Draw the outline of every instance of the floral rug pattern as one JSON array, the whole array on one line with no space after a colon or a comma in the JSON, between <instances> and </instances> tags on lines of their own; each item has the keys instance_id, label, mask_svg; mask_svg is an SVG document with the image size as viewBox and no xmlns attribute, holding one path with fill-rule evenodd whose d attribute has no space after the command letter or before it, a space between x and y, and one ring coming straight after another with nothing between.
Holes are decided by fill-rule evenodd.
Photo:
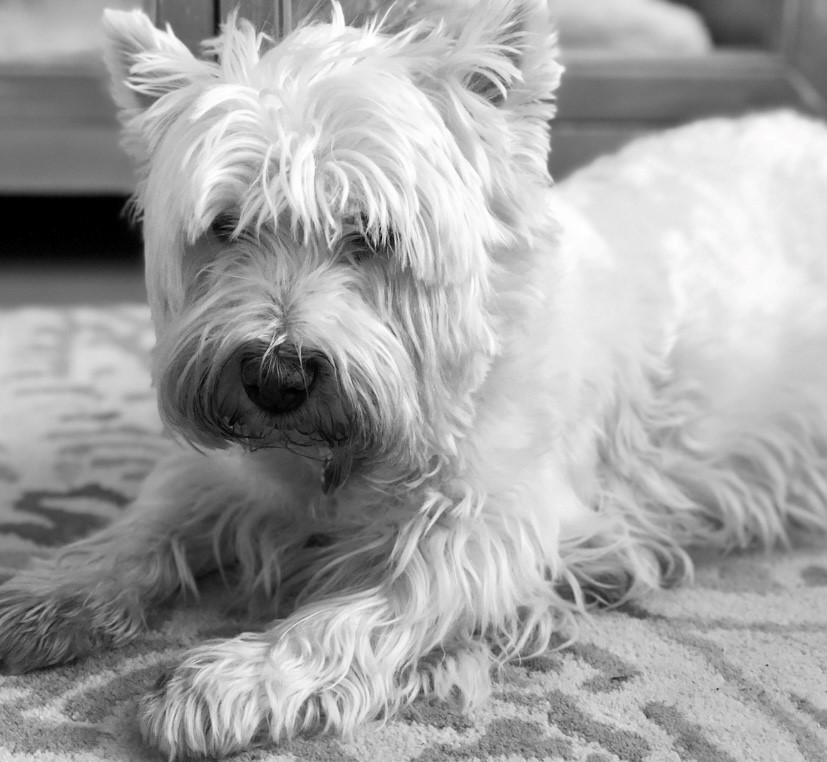
<instances>
[{"instance_id":1,"label":"floral rug pattern","mask_svg":"<svg viewBox=\"0 0 827 762\"><path fill-rule=\"evenodd\" d=\"M827 759L827 549L805 548L786 554L745 554L724 559L700 558L695 586L658 593L620 611L598 613L583 622L581 640L573 647L507 668L498 678L493 699L472 717L460 714L447 704L422 699L391 723L370 725L349 742L316 736L240 755L239 760L330 762L409 762L572 760L584 762L821 762ZM25 309L0 313L0 580L26 564L29 558L97 529L119 514L154 463L174 446L163 436L150 385L148 363L153 340L146 307L126 305L112 308ZM233 635L241 624L225 613L226 595L217 582L208 582L202 600L159 612L144 635L133 645L67 666L20 676L0 676L0 762L69 760L119 762L157 759L141 746L134 719L135 701L185 649L205 638Z\"/></svg>"}]
</instances>

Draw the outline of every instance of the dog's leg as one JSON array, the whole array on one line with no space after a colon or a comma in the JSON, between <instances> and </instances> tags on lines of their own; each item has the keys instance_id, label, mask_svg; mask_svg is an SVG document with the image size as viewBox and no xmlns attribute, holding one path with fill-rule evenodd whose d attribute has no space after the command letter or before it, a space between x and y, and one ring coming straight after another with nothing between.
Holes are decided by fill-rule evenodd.
<instances>
[{"instance_id":1,"label":"dog's leg","mask_svg":"<svg viewBox=\"0 0 827 762\"><path fill-rule=\"evenodd\" d=\"M61 549L54 557L18 574L0 587L0 665L4 670L18 672L69 661L104 647L117 647L127 642L143 629L146 608L187 590L195 590L195 577L216 567L216 554L231 563L235 555L233 523L245 520L248 527L279 520L279 510L296 498L287 484L252 479L241 456L220 453L210 456L187 452L162 463L146 481L138 497L119 520L98 533Z\"/></svg>"},{"instance_id":2,"label":"dog's leg","mask_svg":"<svg viewBox=\"0 0 827 762\"><path fill-rule=\"evenodd\" d=\"M268 630L199 646L162 680L140 707L141 726L147 741L172 758L223 755L260 743L278 741L320 726L346 736L363 722L388 714L427 690L448 694L455 687L466 693L466 704L484 697L489 685L489 670L495 658L485 641L513 653L536 637L539 642L553 625L550 605L554 596L532 527L492 526L478 516L428 526L427 515L406 526L369 529L335 542L318 555L297 611Z\"/></svg>"},{"instance_id":3,"label":"dog's leg","mask_svg":"<svg viewBox=\"0 0 827 762\"><path fill-rule=\"evenodd\" d=\"M585 596L604 602L616 602L636 593L686 578L692 571L691 551L696 548L723 552L754 547L790 546L796 538L827 536L827 375L822 367L827 337L818 336L808 341L790 336L774 365L783 370L784 378L763 378L756 372L750 376L752 384L717 400L709 389L720 391L710 381L705 388L695 380L687 386L674 379L656 386L642 406L620 410L600 450L599 480L592 502L591 520L563 534L560 553Z\"/></svg>"}]
</instances>

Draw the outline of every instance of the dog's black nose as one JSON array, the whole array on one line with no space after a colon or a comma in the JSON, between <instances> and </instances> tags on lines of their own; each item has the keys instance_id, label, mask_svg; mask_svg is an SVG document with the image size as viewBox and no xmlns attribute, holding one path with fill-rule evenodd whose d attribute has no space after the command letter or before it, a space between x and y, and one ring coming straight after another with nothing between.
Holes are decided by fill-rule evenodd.
<instances>
[{"instance_id":1,"label":"dog's black nose","mask_svg":"<svg viewBox=\"0 0 827 762\"><path fill-rule=\"evenodd\" d=\"M290 348L281 347L274 351L263 353L252 352L246 354L241 363L241 381L248 397L259 409L272 414L286 414L299 409L306 401L316 376L316 363L312 357L302 357L298 351Z\"/></svg>"}]
</instances>

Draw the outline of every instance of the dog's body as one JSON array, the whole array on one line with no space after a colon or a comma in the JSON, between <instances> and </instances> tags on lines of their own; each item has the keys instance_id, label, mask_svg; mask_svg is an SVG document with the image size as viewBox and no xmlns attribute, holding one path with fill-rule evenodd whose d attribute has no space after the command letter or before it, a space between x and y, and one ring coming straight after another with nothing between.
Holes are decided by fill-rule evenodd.
<instances>
[{"instance_id":1,"label":"dog's body","mask_svg":"<svg viewBox=\"0 0 827 762\"><path fill-rule=\"evenodd\" d=\"M792 527L823 530L827 524L827 240L827 129L792 114L706 123L644 142L552 189L545 169L551 101L559 73L542 1L491 0L471 15L433 25L427 3L394 7L382 23L350 29L341 18L302 28L263 56L251 29L231 21L219 44L220 63L200 61L138 13L109 17L113 67L129 145L140 168L150 301L157 330L156 380L163 419L197 447L158 467L123 520L0 588L0 657L10 670L50 665L127 641L142 628L146 608L194 586L198 574L236 564L243 594L264 604L269 628L197 647L142 703L140 720L148 741L172 756L223 754L320 726L343 734L426 693L459 694L468 706L485 697L492 664L546 647L588 600L616 600L688 574L693 544L725 549L786 541Z\"/></svg>"}]
</instances>

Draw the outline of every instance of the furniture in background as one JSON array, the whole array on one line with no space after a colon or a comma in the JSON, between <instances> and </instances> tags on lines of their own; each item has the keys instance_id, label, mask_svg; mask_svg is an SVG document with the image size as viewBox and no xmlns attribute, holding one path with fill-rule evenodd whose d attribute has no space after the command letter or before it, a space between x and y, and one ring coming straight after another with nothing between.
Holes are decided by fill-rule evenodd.
<instances>
[{"instance_id":1,"label":"furniture in background","mask_svg":"<svg viewBox=\"0 0 827 762\"><path fill-rule=\"evenodd\" d=\"M132 192L133 182L130 165L118 144L118 130L100 52L101 35L100 18L103 7L140 7L140 0L0 0L0 194L120 194Z\"/></svg>"},{"instance_id":2,"label":"furniture in background","mask_svg":"<svg viewBox=\"0 0 827 762\"><path fill-rule=\"evenodd\" d=\"M680 0L703 15L717 46L709 55L686 57L636 57L606 53L563 51L567 70L559 95L559 113L554 130L551 167L557 177L640 134L714 114L730 114L784 106L827 117L827 0ZM76 59L63 57L44 62L0 60L0 194L122 194L131 192L133 180L129 164L119 148L114 110L107 91L106 74L97 54ZM169 23L189 46L215 33L219 21L235 6L256 24L278 36L300 18L304 0L136 0L160 25Z\"/></svg>"},{"instance_id":3,"label":"furniture in background","mask_svg":"<svg viewBox=\"0 0 827 762\"><path fill-rule=\"evenodd\" d=\"M711 115L732 115L769 108L788 107L827 117L827 0L682 0L702 13L717 46L708 55L692 57L657 58L570 52L564 56L566 71L559 94L559 112L553 131L551 164L554 176L563 176L596 156L614 150L635 136Z\"/></svg>"}]
</instances>

